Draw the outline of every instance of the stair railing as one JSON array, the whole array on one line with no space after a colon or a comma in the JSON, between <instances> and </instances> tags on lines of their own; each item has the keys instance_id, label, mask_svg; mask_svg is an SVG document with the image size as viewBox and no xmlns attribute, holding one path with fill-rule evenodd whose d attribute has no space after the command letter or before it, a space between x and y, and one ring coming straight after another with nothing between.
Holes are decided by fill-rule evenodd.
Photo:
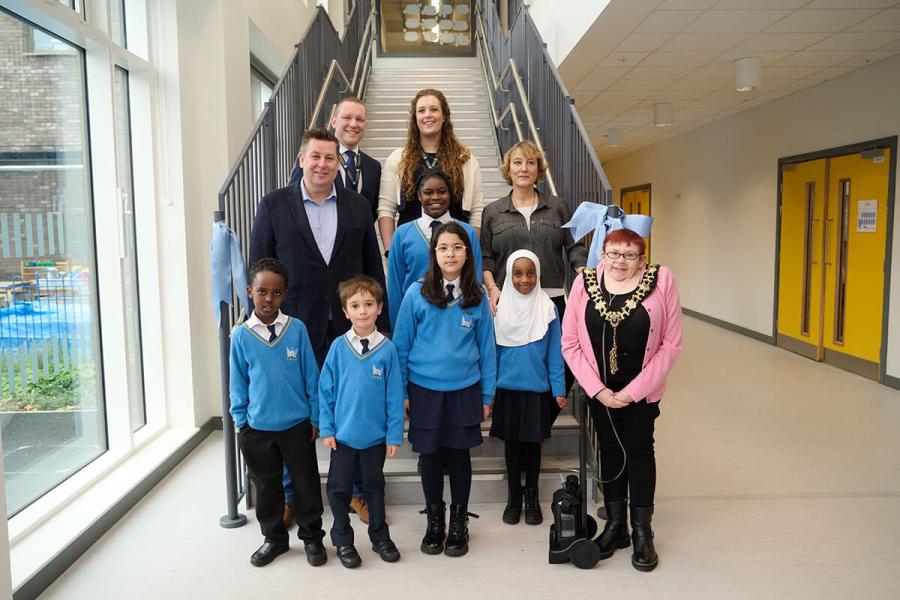
<instances>
[{"instance_id":1,"label":"stair railing","mask_svg":"<svg viewBox=\"0 0 900 600\"><path fill-rule=\"evenodd\" d=\"M340 97L348 93L362 98L369 75L376 28L374 24L375 9L373 0L357 0L349 16L342 39L338 34L324 9L320 6L296 47L284 74L280 78L218 194L218 209L214 215L214 222L224 221L235 232L244 257L248 257L250 236L256 209L263 196L281 186L286 185L295 162L304 129L326 124L319 120L324 106L331 106L331 115ZM248 487L229 409L229 358L230 332L238 319L237 302L233 302L232 308L222 301L219 340L222 413L225 445L227 512L220 520L220 525L227 528L238 527L246 523L246 518L236 508L243 497L250 507ZM344 84L340 89L333 85L336 73L340 75ZM324 82L316 89L309 82Z\"/></svg>"},{"instance_id":2,"label":"stair railing","mask_svg":"<svg viewBox=\"0 0 900 600\"><path fill-rule=\"evenodd\" d=\"M482 59L488 81L489 97L494 116L496 133L502 154L523 138L517 115L525 115L530 136L544 153L549 166L547 182L548 190L565 198L572 210L583 201L609 204L612 196L611 187L569 94L525 6L521 7L507 35L503 34L495 0L477 0L478 35L482 42ZM515 133L502 124L509 113L515 122ZM493 65L505 65L503 72L497 77ZM503 85L511 77L514 89L508 89ZM498 106L507 108L499 117L495 111Z\"/></svg>"}]
</instances>

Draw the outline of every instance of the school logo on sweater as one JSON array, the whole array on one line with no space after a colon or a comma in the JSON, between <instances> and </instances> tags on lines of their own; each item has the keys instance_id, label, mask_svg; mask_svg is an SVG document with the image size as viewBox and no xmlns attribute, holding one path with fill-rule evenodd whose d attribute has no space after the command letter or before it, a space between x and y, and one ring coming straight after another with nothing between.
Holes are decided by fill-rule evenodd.
<instances>
[{"instance_id":1,"label":"school logo on sweater","mask_svg":"<svg viewBox=\"0 0 900 600\"><path fill-rule=\"evenodd\" d=\"M373 364L371 377L374 379L382 379L383 375L384 367L380 365Z\"/></svg>"},{"instance_id":2,"label":"school logo on sweater","mask_svg":"<svg viewBox=\"0 0 900 600\"><path fill-rule=\"evenodd\" d=\"M298 348L286 347L286 359L289 361L298 361Z\"/></svg>"},{"instance_id":3,"label":"school logo on sweater","mask_svg":"<svg viewBox=\"0 0 900 600\"><path fill-rule=\"evenodd\" d=\"M467 331L471 330L472 326L472 317L467 318L466 316L461 316L460 328Z\"/></svg>"}]
</instances>

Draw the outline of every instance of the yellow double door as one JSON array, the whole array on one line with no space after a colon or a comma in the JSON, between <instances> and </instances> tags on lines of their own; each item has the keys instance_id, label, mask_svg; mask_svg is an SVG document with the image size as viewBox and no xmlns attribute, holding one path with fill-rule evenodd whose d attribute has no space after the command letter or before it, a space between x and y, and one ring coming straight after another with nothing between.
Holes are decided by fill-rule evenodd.
<instances>
[{"instance_id":1,"label":"yellow double door","mask_svg":"<svg viewBox=\"0 0 900 600\"><path fill-rule=\"evenodd\" d=\"M782 182L777 331L778 345L818 361L824 361L874 379L879 377L882 336L890 149L872 151L782 165Z\"/></svg>"}]
</instances>

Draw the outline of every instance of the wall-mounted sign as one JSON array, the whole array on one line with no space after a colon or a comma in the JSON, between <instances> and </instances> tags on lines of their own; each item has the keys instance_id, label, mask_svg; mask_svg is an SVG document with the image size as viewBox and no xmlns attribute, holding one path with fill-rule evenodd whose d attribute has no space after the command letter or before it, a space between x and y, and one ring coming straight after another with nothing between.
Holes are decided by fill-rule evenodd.
<instances>
[{"instance_id":1,"label":"wall-mounted sign","mask_svg":"<svg viewBox=\"0 0 900 600\"><path fill-rule=\"evenodd\" d=\"M877 228L877 199L859 200L857 207L857 232L876 232Z\"/></svg>"}]
</instances>

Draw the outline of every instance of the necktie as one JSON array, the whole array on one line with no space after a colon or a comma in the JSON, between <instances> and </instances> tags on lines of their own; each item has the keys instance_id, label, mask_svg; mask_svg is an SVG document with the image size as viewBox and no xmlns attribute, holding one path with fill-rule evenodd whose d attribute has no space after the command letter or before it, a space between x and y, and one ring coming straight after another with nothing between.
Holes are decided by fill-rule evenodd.
<instances>
[{"instance_id":1,"label":"necktie","mask_svg":"<svg viewBox=\"0 0 900 600\"><path fill-rule=\"evenodd\" d=\"M276 325L272 324L271 325L267 325L267 327L270 333L269 340L267 340L271 343L277 338L275 326Z\"/></svg>"},{"instance_id":2,"label":"necktie","mask_svg":"<svg viewBox=\"0 0 900 600\"><path fill-rule=\"evenodd\" d=\"M452 302L454 298L454 294L453 293L455 288L454 284L446 284L445 287L447 291L447 300L448 302Z\"/></svg>"},{"instance_id":3,"label":"necktie","mask_svg":"<svg viewBox=\"0 0 900 600\"><path fill-rule=\"evenodd\" d=\"M360 338L360 342L362 346L362 354L365 355L369 350L369 340L365 338Z\"/></svg>"},{"instance_id":4,"label":"necktie","mask_svg":"<svg viewBox=\"0 0 900 600\"><path fill-rule=\"evenodd\" d=\"M345 169L348 187L355 191L357 190L358 175L355 158L355 152L349 149L346 153L346 162Z\"/></svg>"},{"instance_id":5,"label":"necktie","mask_svg":"<svg viewBox=\"0 0 900 600\"><path fill-rule=\"evenodd\" d=\"M441 226L442 223L436 220L430 223L431 233L431 238L434 239L435 231L436 233L437 228Z\"/></svg>"}]
</instances>

